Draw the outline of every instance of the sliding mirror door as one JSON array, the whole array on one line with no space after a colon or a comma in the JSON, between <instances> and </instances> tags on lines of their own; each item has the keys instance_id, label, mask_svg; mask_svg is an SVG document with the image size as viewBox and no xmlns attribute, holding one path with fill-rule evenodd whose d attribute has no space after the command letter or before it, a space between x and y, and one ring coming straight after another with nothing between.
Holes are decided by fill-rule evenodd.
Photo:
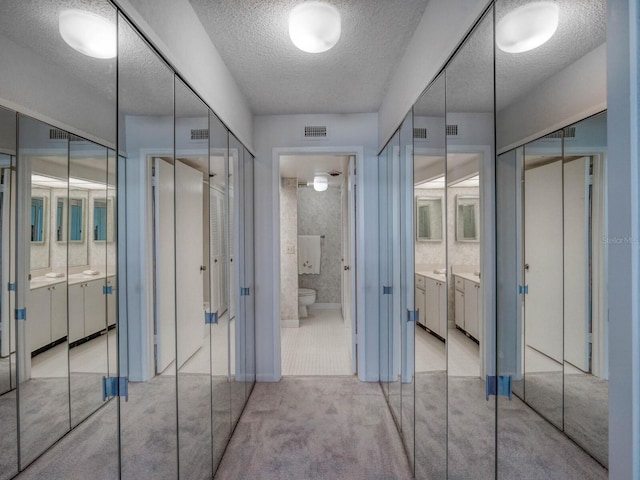
<instances>
[{"instance_id":1,"label":"sliding mirror door","mask_svg":"<svg viewBox=\"0 0 640 480\"><path fill-rule=\"evenodd\" d=\"M209 144L208 139L209 123L209 111L205 104L193 94L183 82L175 78L175 133L176 143L174 179L175 185L175 262L176 280L175 287L177 334L178 433L179 437L180 479L206 479L212 477L211 378L211 303L209 283L210 261L209 224L210 215L209 208Z\"/></svg>"},{"instance_id":2,"label":"sliding mirror door","mask_svg":"<svg viewBox=\"0 0 640 480\"><path fill-rule=\"evenodd\" d=\"M16 112L0 107L0 281L0 351L0 429L3 433L0 437L0 479L4 480L15 475L18 470L18 450L16 390L16 366L15 309L15 291L8 285L15 285L16 211Z\"/></svg>"},{"instance_id":3,"label":"sliding mirror door","mask_svg":"<svg viewBox=\"0 0 640 480\"><path fill-rule=\"evenodd\" d=\"M209 227L209 282L210 312L216 316L217 321L210 326L212 395L213 463L214 467L219 464L231 433L231 413L229 372L230 350L230 301L229 292L231 287L229 262L228 213L228 131L217 117L210 111L209 118L209 187L208 205L210 222Z\"/></svg>"},{"instance_id":4,"label":"sliding mirror door","mask_svg":"<svg viewBox=\"0 0 640 480\"><path fill-rule=\"evenodd\" d=\"M444 320L447 311L444 275L446 271L446 239L447 235L445 211L446 136L445 131L445 79L442 75L436 79L413 107L413 191L414 213L413 217L414 269L415 280L414 299L415 308L418 312L418 321L415 327L415 475L416 479L447 479L447 372L446 344L447 330Z\"/></svg>"},{"instance_id":5,"label":"sliding mirror door","mask_svg":"<svg viewBox=\"0 0 640 480\"><path fill-rule=\"evenodd\" d=\"M118 344L119 376L128 378L128 398L119 397L121 476L124 480L151 476L157 479L174 479L178 477L176 371L176 286L174 132L174 74L121 15L118 20L118 70L119 152L124 158L119 161L118 180L121 192L126 189L125 205L120 201L120 224L126 227L126 235L118 237L119 273L126 272L126 278L120 281L119 298L121 307L118 322Z\"/></svg>"},{"instance_id":6,"label":"sliding mirror door","mask_svg":"<svg viewBox=\"0 0 640 480\"><path fill-rule=\"evenodd\" d=\"M495 388L495 327L493 317L485 315L483 282L493 280L482 264L482 247L485 236L484 215L485 193L480 187L485 169L494 163L494 115L493 10L489 9L446 69L446 137L447 153L446 182L447 267L446 278L441 282L446 290L446 303L447 313L444 317L447 333L448 393L448 478L493 478L495 471L495 424L497 388Z\"/></svg>"}]
</instances>

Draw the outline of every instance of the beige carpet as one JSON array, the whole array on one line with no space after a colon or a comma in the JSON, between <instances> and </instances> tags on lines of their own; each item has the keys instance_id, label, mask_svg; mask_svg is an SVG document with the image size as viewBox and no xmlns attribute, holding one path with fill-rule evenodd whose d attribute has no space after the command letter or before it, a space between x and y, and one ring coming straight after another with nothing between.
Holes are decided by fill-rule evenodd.
<instances>
[{"instance_id":1,"label":"beige carpet","mask_svg":"<svg viewBox=\"0 0 640 480\"><path fill-rule=\"evenodd\" d=\"M278 383L261 383L257 384L223 458L215 479L220 480L250 479L254 480L325 479L399 480L412 478L401 441L378 383L362 383L354 376L338 377L285 377Z\"/></svg>"}]
</instances>

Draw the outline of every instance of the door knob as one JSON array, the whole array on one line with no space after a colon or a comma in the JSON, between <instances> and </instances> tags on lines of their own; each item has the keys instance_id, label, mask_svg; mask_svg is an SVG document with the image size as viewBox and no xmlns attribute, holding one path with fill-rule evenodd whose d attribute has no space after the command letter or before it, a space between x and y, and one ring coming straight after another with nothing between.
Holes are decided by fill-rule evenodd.
<instances>
[{"instance_id":1,"label":"door knob","mask_svg":"<svg viewBox=\"0 0 640 480\"><path fill-rule=\"evenodd\" d=\"M207 268L205 265L201 265L200 268L201 273L202 271L206 271L206 267Z\"/></svg>"},{"instance_id":2,"label":"door knob","mask_svg":"<svg viewBox=\"0 0 640 480\"><path fill-rule=\"evenodd\" d=\"M344 267L344 271L348 271L350 270L350 266L344 266L343 269Z\"/></svg>"}]
</instances>

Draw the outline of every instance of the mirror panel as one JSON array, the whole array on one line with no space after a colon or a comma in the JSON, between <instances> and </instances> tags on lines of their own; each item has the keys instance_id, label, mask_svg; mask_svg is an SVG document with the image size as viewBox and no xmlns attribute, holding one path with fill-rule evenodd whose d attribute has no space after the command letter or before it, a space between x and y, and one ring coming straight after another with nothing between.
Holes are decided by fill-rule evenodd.
<instances>
[{"instance_id":1,"label":"mirror panel","mask_svg":"<svg viewBox=\"0 0 640 480\"><path fill-rule=\"evenodd\" d=\"M231 281L230 244L228 224L229 217L229 165L228 134L226 128L214 114L209 112L209 147L210 151L209 172L209 210L210 286L211 312L218 312L218 323L211 325L210 338L211 342L212 408L213 442L213 462L214 466L219 464L231 433L232 421L230 397L231 393L230 372L230 361L235 362L235 355L231 355L229 351L234 352L235 340L231 330L232 322L230 293L233 286Z\"/></svg>"},{"instance_id":2,"label":"mirror panel","mask_svg":"<svg viewBox=\"0 0 640 480\"><path fill-rule=\"evenodd\" d=\"M415 478L447 479L447 390L446 327L441 328L447 307L439 286L446 270L446 239L447 231L443 228L440 242L414 242L415 282L414 296L415 308L419 311L418 323L415 328ZM422 197L438 199L439 204L444 205L444 182L446 170L445 95L445 79L442 75L436 79L413 107L413 125L414 129L413 148L414 157L413 174L413 195L416 199Z\"/></svg>"},{"instance_id":3,"label":"mirror panel","mask_svg":"<svg viewBox=\"0 0 640 480\"><path fill-rule=\"evenodd\" d=\"M106 243L96 244L88 239L87 226L92 223L87 207L97 198L106 198L107 192L108 148L75 137L69 146L69 197L67 202L66 221L61 221L69 227L66 234L69 260L68 277L69 372L70 380L71 423L75 427L103 404L102 389L102 378L109 375L107 337L108 339L106 304L108 296L105 291L107 275L106 268Z\"/></svg>"},{"instance_id":4,"label":"mirror panel","mask_svg":"<svg viewBox=\"0 0 640 480\"><path fill-rule=\"evenodd\" d=\"M495 377L495 326L491 318L485 318L482 282L481 248L482 242L463 241L457 233L456 196L480 196L480 175L487 164L491 165L494 152L494 112L493 13L491 7L479 22L446 69L446 89L447 161L446 178L447 272L446 276L448 395L448 478L492 478L495 474L495 421L497 397L487 390L487 377ZM478 216L477 234L483 239L482 217Z\"/></svg>"},{"instance_id":5,"label":"mirror panel","mask_svg":"<svg viewBox=\"0 0 640 480\"><path fill-rule=\"evenodd\" d=\"M174 148L174 76L172 71L154 52L123 17L118 16L118 69L119 155L126 158L119 162L118 177L128 190L140 192L140 186L146 186L141 195L127 194L118 217L126 227L126 238L119 237L119 296L121 303L124 289L126 310L121 310L117 320L119 375L129 378L128 400L118 398L120 419L121 479L136 479L145 477L152 470L156 479L175 479L178 475L176 364L176 282ZM127 275L122 289L122 273Z\"/></svg>"},{"instance_id":6,"label":"mirror panel","mask_svg":"<svg viewBox=\"0 0 640 480\"><path fill-rule=\"evenodd\" d=\"M0 437L0 480L4 480L12 477L18 472L18 438L16 372L16 348L14 312L15 308L15 292L4 286L15 284L16 214L16 144L16 112L0 107L0 186L0 258L0 292L0 429L3 433Z\"/></svg>"},{"instance_id":7,"label":"mirror panel","mask_svg":"<svg viewBox=\"0 0 640 480\"><path fill-rule=\"evenodd\" d=\"M243 297L244 301L245 321L245 336L244 343L246 375L245 380L245 398L248 399L256 380L255 337L255 324L256 320L255 303L254 262L254 158L248 150L243 147L243 187L244 191L243 222L242 226L244 240L243 259L243 286L248 289Z\"/></svg>"},{"instance_id":8,"label":"mirror panel","mask_svg":"<svg viewBox=\"0 0 640 480\"><path fill-rule=\"evenodd\" d=\"M455 201L456 207L456 239L458 242L469 241L479 241L480 202L479 196L458 194Z\"/></svg>"},{"instance_id":9,"label":"mirror panel","mask_svg":"<svg viewBox=\"0 0 640 480\"><path fill-rule=\"evenodd\" d=\"M443 239L443 214L444 208L441 196L420 196L415 199L416 211L416 241L422 241L441 242Z\"/></svg>"},{"instance_id":10,"label":"mirror panel","mask_svg":"<svg viewBox=\"0 0 640 480\"><path fill-rule=\"evenodd\" d=\"M213 477L212 462L212 440L211 419L211 325L205 324L206 314L211 314L211 303L208 273L211 269L208 225L210 216L209 205L209 143L206 137L198 138L193 132L208 132L209 110L177 77L175 83L175 122L176 144L175 181L175 248L180 260L176 262L176 275L177 365L179 458L180 462L179 477L185 479L204 479Z\"/></svg>"},{"instance_id":11,"label":"mirror panel","mask_svg":"<svg viewBox=\"0 0 640 480\"><path fill-rule=\"evenodd\" d=\"M33 209L33 197L43 198L43 241L39 243L30 242L29 256L21 245L21 238L33 237L32 215L18 216L18 258L24 259L25 276L17 275L18 295L23 288L24 304L28 313L27 321L19 323L17 350L20 368L18 377L20 432L20 463L22 469L68 431L70 427L69 410L69 398L67 316L67 246L65 242L51 242L55 235L46 230L55 227L55 211L48 208L56 197L66 198L68 194L68 140L50 141L51 126L19 114L18 188L21 192L17 205L20 213L22 199L28 199L28 208ZM16 303L20 309L21 298Z\"/></svg>"}]
</instances>

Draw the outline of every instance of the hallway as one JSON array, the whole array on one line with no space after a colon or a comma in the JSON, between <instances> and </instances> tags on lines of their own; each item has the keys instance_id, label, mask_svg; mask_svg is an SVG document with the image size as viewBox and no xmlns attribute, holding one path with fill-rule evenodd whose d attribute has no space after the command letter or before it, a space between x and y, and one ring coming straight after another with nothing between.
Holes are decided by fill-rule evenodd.
<instances>
[{"instance_id":1,"label":"hallway","mask_svg":"<svg viewBox=\"0 0 640 480\"><path fill-rule=\"evenodd\" d=\"M257 479L269 480L300 479L336 479L399 480L412 478L400 439L378 383L363 383L354 377L287 377L276 383L257 383L214 478L218 480Z\"/></svg>"}]
</instances>

